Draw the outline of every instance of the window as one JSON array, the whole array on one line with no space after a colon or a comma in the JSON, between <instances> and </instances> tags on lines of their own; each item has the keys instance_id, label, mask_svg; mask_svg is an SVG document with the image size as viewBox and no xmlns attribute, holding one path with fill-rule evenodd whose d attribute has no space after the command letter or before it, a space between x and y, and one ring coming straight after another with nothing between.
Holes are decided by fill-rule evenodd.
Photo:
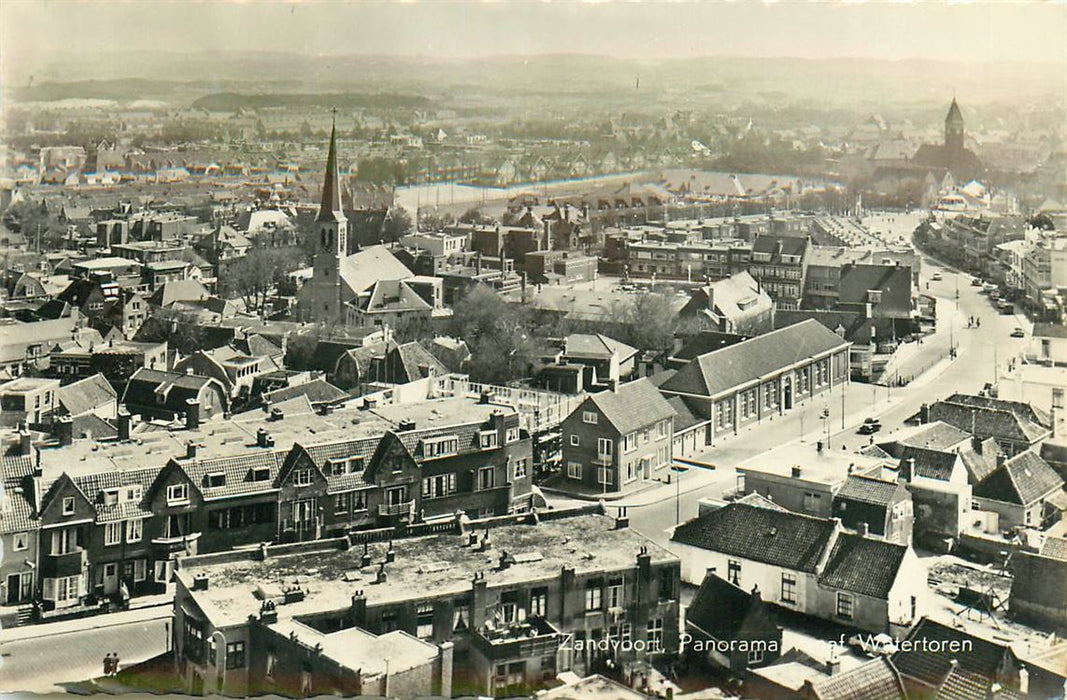
<instances>
[{"instance_id":1,"label":"window","mask_svg":"<svg viewBox=\"0 0 1067 700\"><path fill-rule=\"evenodd\" d=\"M118 489L110 489L112 490L103 491L101 500L104 506L108 506L117 505L119 501L119 493Z\"/></svg>"},{"instance_id":2,"label":"window","mask_svg":"<svg viewBox=\"0 0 1067 700\"><path fill-rule=\"evenodd\" d=\"M361 456L357 457L353 457L348 460L348 473L357 473L363 470L364 466L364 458Z\"/></svg>"},{"instance_id":3,"label":"window","mask_svg":"<svg viewBox=\"0 0 1067 700\"><path fill-rule=\"evenodd\" d=\"M13 547L14 551L23 551L28 549L28 533L15 533L13 537Z\"/></svg>"},{"instance_id":4,"label":"window","mask_svg":"<svg viewBox=\"0 0 1067 700\"><path fill-rule=\"evenodd\" d=\"M438 498L450 495L456 492L456 475L453 473L424 478L422 482L422 497L428 499Z\"/></svg>"},{"instance_id":5,"label":"window","mask_svg":"<svg viewBox=\"0 0 1067 700\"><path fill-rule=\"evenodd\" d=\"M146 559L139 559L134 561L134 573L133 577L135 582L140 582L146 579Z\"/></svg>"},{"instance_id":6,"label":"window","mask_svg":"<svg viewBox=\"0 0 1067 700\"><path fill-rule=\"evenodd\" d=\"M585 611L597 611L602 609L602 587L600 581L593 581L586 584L585 593Z\"/></svg>"},{"instance_id":7,"label":"window","mask_svg":"<svg viewBox=\"0 0 1067 700\"><path fill-rule=\"evenodd\" d=\"M596 425L598 421L598 414L594 411L582 411L582 419L583 423L589 424Z\"/></svg>"},{"instance_id":8,"label":"window","mask_svg":"<svg viewBox=\"0 0 1067 700\"><path fill-rule=\"evenodd\" d=\"M75 513L75 501L74 497L64 497L62 503L62 514L66 516L67 515L71 515Z\"/></svg>"},{"instance_id":9,"label":"window","mask_svg":"<svg viewBox=\"0 0 1067 700\"><path fill-rule=\"evenodd\" d=\"M75 604L79 599L82 593L83 580L81 575L74 575L65 577L43 579L43 586L42 597L46 600L53 601L57 606L64 607Z\"/></svg>"},{"instance_id":10,"label":"window","mask_svg":"<svg viewBox=\"0 0 1067 700\"><path fill-rule=\"evenodd\" d=\"M210 473L205 475L205 483L208 488L216 488L224 486L226 482L226 478L224 473L219 472L217 473Z\"/></svg>"},{"instance_id":11,"label":"window","mask_svg":"<svg viewBox=\"0 0 1067 700\"><path fill-rule=\"evenodd\" d=\"M608 608L623 608L623 581L622 577L616 577L609 580L608 587Z\"/></svg>"},{"instance_id":12,"label":"window","mask_svg":"<svg viewBox=\"0 0 1067 700\"><path fill-rule=\"evenodd\" d=\"M851 620L853 616L853 599L850 593L838 592L837 597L837 616L847 620Z\"/></svg>"},{"instance_id":13,"label":"window","mask_svg":"<svg viewBox=\"0 0 1067 700\"><path fill-rule=\"evenodd\" d=\"M442 436L444 437L429 438L422 440L422 451L424 457L435 457L443 455L454 454L458 452L459 442L458 437L454 436Z\"/></svg>"},{"instance_id":14,"label":"window","mask_svg":"<svg viewBox=\"0 0 1067 700\"><path fill-rule=\"evenodd\" d=\"M548 595L547 588L536 588L531 591L529 610L529 615L532 616L544 617L547 612L547 599Z\"/></svg>"},{"instance_id":15,"label":"window","mask_svg":"<svg viewBox=\"0 0 1067 700\"><path fill-rule=\"evenodd\" d=\"M478 490L486 490L494 488L494 467L484 467L479 470L478 477Z\"/></svg>"},{"instance_id":16,"label":"window","mask_svg":"<svg viewBox=\"0 0 1067 700\"><path fill-rule=\"evenodd\" d=\"M51 546L51 555L57 555L69 554L74 551L78 546L78 536L76 528L67 528L59 530L52 531Z\"/></svg>"},{"instance_id":17,"label":"window","mask_svg":"<svg viewBox=\"0 0 1067 700\"><path fill-rule=\"evenodd\" d=\"M133 485L125 488L122 495L122 500L125 502L139 502L143 496L143 486L139 485Z\"/></svg>"},{"instance_id":18,"label":"window","mask_svg":"<svg viewBox=\"0 0 1067 700\"><path fill-rule=\"evenodd\" d=\"M582 463L570 461L567 465L567 476L571 479L582 479Z\"/></svg>"},{"instance_id":19,"label":"window","mask_svg":"<svg viewBox=\"0 0 1067 700\"><path fill-rule=\"evenodd\" d=\"M453 631L459 631L467 629L469 617L469 606L465 603L456 603L453 608Z\"/></svg>"},{"instance_id":20,"label":"window","mask_svg":"<svg viewBox=\"0 0 1067 700\"><path fill-rule=\"evenodd\" d=\"M728 580L735 585L740 585L739 581L741 570L741 562L736 560L728 560Z\"/></svg>"},{"instance_id":21,"label":"window","mask_svg":"<svg viewBox=\"0 0 1067 700\"><path fill-rule=\"evenodd\" d=\"M659 598L662 600L671 600L675 599L675 579L676 573L674 569L667 568L659 570Z\"/></svg>"},{"instance_id":22,"label":"window","mask_svg":"<svg viewBox=\"0 0 1067 700\"><path fill-rule=\"evenodd\" d=\"M422 639L427 640L432 639L434 630L434 611L432 603L419 603L416 609L416 636Z\"/></svg>"},{"instance_id":23,"label":"window","mask_svg":"<svg viewBox=\"0 0 1067 700\"><path fill-rule=\"evenodd\" d=\"M572 447L576 447L580 446L580 438L578 434L570 434L570 444Z\"/></svg>"},{"instance_id":24,"label":"window","mask_svg":"<svg viewBox=\"0 0 1067 700\"><path fill-rule=\"evenodd\" d=\"M313 482L313 475L311 469L302 469L294 471L294 485L298 487L303 487L311 485Z\"/></svg>"},{"instance_id":25,"label":"window","mask_svg":"<svg viewBox=\"0 0 1067 700\"><path fill-rule=\"evenodd\" d=\"M340 493L335 498L335 503L334 514L346 514L349 512L351 503L351 493Z\"/></svg>"},{"instance_id":26,"label":"window","mask_svg":"<svg viewBox=\"0 0 1067 700\"><path fill-rule=\"evenodd\" d=\"M120 544L122 540L123 524L122 522L112 522L106 524L104 528L104 546L112 546Z\"/></svg>"},{"instance_id":27,"label":"window","mask_svg":"<svg viewBox=\"0 0 1067 700\"><path fill-rule=\"evenodd\" d=\"M184 483L169 484L166 493L167 505L177 505L189 502L188 485Z\"/></svg>"},{"instance_id":28,"label":"window","mask_svg":"<svg viewBox=\"0 0 1067 700\"><path fill-rule=\"evenodd\" d=\"M781 579L781 601L790 604L797 604L796 592L797 578L795 574L783 572Z\"/></svg>"},{"instance_id":29,"label":"window","mask_svg":"<svg viewBox=\"0 0 1067 700\"><path fill-rule=\"evenodd\" d=\"M251 480L255 482L270 481L270 471L268 467L256 467L251 470Z\"/></svg>"},{"instance_id":30,"label":"window","mask_svg":"<svg viewBox=\"0 0 1067 700\"><path fill-rule=\"evenodd\" d=\"M764 656L763 649L757 646L749 651L747 656L748 664L751 665L762 663Z\"/></svg>"},{"instance_id":31,"label":"window","mask_svg":"<svg viewBox=\"0 0 1067 700\"><path fill-rule=\"evenodd\" d=\"M347 470L347 462L344 460L337 461L328 463L328 469L333 476L337 476L344 475Z\"/></svg>"},{"instance_id":32,"label":"window","mask_svg":"<svg viewBox=\"0 0 1067 700\"><path fill-rule=\"evenodd\" d=\"M365 491L358 491L353 493L353 511L362 511L367 509L367 498L366 500L367 492Z\"/></svg>"},{"instance_id":33,"label":"window","mask_svg":"<svg viewBox=\"0 0 1067 700\"><path fill-rule=\"evenodd\" d=\"M662 651L663 633L663 618L653 618L648 621L647 626L647 645L651 652Z\"/></svg>"},{"instance_id":34,"label":"window","mask_svg":"<svg viewBox=\"0 0 1067 700\"><path fill-rule=\"evenodd\" d=\"M605 486L613 484L613 470L609 467L598 467L598 483Z\"/></svg>"},{"instance_id":35,"label":"window","mask_svg":"<svg viewBox=\"0 0 1067 700\"><path fill-rule=\"evenodd\" d=\"M245 643L241 641L227 643L226 648L226 661L225 665L226 669L239 669L245 667Z\"/></svg>"},{"instance_id":36,"label":"window","mask_svg":"<svg viewBox=\"0 0 1067 700\"><path fill-rule=\"evenodd\" d=\"M608 459L611 457L613 448L613 441L609 438L598 438L597 449L598 457Z\"/></svg>"},{"instance_id":37,"label":"window","mask_svg":"<svg viewBox=\"0 0 1067 700\"><path fill-rule=\"evenodd\" d=\"M657 438L663 438L667 436L669 432L669 420L661 420L657 425Z\"/></svg>"},{"instance_id":38,"label":"window","mask_svg":"<svg viewBox=\"0 0 1067 700\"><path fill-rule=\"evenodd\" d=\"M494 431L481 431L479 434L479 444L482 449L492 449L498 447L498 434Z\"/></svg>"},{"instance_id":39,"label":"window","mask_svg":"<svg viewBox=\"0 0 1067 700\"><path fill-rule=\"evenodd\" d=\"M520 433L518 427L506 428L506 435L505 439L508 444L519 440Z\"/></svg>"},{"instance_id":40,"label":"window","mask_svg":"<svg viewBox=\"0 0 1067 700\"><path fill-rule=\"evenodd\" d=\"M526 477L527 476L528 470L528 463L527 458L522 458L515 461L513 477L515 479Z\"/></svg>"}]
</instances>

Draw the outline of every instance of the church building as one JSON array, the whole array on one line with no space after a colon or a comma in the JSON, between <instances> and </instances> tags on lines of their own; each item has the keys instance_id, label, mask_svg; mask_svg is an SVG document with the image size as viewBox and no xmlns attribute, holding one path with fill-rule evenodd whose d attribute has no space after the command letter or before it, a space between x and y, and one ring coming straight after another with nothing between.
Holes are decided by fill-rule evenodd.
<instances>
[{"instance_id":1,"label":"church building","mask_svg":"<svg viewBox=\"0 0 1067 700\"><path fill-rule=\"evenodd\" d=\"M943 145L923 144L918 150L912 160L913 164L925 167L947 169L956 183L965 183L982 177L984 169L976 154L965 147L965 124L961 111L955 98L953 98L945 122Z\"/></svg>"}]
</instances>

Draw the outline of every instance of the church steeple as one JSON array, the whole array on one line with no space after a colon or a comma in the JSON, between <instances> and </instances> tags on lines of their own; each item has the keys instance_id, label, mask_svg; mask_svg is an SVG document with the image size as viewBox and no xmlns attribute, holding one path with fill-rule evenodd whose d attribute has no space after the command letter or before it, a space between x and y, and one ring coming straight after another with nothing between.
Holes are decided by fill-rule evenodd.
<instances>
[{"instance_id":1,"label":"church steeple","mask_svg":"<svg viewBox=\"0 0 1067 700\"><path fill-rule=\"evenodd\" d=\"M945 120L945 146L949 151L956 152L962 151L964 147L964 120L961 111L954 96Z\"/></svg>"},{"instance_id":2,"label":"church steeple","mask_svg":"<svg viewBox=\"0 0 1067 700\"><path fill-rule=\"evenodd\" d=\"M316 221L321 222L333 222L345 220L342 203L340 187L340 181L337 162L336 141L336 118L334 117L331 133L320 207Z\"/></svg>"}]
</instances>

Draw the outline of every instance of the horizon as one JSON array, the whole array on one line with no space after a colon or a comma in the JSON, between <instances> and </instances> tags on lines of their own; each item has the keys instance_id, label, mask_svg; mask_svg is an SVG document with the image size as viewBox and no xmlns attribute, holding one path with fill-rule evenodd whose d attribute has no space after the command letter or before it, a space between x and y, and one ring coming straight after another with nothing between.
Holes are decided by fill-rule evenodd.
<instances>
[{"instance_id":1,"label":"horizon","mask_svg":"<svg viewBox=\"0 0 1067 700\"><path fill-rule=\"evenodd\" d=\"M213 0L197 3L94 0L82 3L10 0L0 7L0 31L6 68L66 54L90 56L143 51L190 54L219 51L291 54L329 59L347 56L448 60L575 55L650 62L712 58L821 60L934 61L971 64L1014 63L1067 66L1067 3L903 3L899 2L739 3L550 3L504 2L497 3L301 2L236 2ZM122 50L114 48L116 32L124 43Z\"/></svg>"}]
</instances>

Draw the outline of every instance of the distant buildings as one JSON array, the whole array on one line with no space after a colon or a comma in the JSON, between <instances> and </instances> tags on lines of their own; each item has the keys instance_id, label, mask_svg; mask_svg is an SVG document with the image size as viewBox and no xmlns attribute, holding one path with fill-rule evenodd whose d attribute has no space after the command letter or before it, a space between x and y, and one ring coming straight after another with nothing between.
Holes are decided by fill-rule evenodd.
<instances>
[{"instance_id":1,"label":"distant buildings","mask_svg":"<svg viewBox=\"0 0 1067 700\"><path fill-rule=\"evenodd\" d=\"M982 177L984 170L982 164L976 155L965 146L965 121L954 97L945 119L944 132L944 141L942 145L923 144L912 158L912 162L917 165L930 168L944 168L951 172L956 182L967 182Z\"/></svg>"}]
</instances>

